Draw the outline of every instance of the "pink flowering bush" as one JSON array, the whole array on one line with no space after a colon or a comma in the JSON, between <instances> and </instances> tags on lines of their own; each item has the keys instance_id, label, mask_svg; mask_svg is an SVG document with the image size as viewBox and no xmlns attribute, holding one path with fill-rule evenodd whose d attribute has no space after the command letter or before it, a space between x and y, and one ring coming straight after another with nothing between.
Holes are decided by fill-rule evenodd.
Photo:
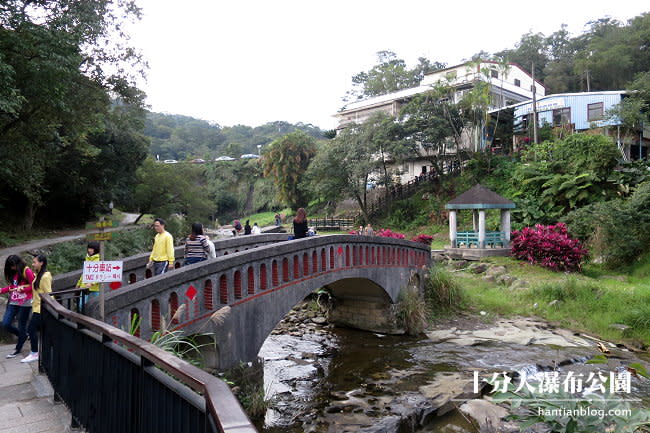
<instances>
[{"instance_id":1,"label":"pink flowering bush","mask_svg":"<svg viewBox=\"0 0 650 433\"><path fill-rule=\"evenodd\" d=\"M546 226L538 224L533 228L527 226L520 231L512 231L511 255L519 259L557 271L563 271L572 272L581 270L582 261L588 253L579 240L569 238L567 228L563 222Z\"/></svg>"},{"instance_id":2,"label":"pink flowering bush","mask_svg":"<svg viewBox=\"0 0 650 433\"><path fill-rule=\"evenodd\" d=\"M390 229L380 229L376 232L376 236L386 237L390 238L403 239L405 238L405 235L401 233L391 231Z\"/></svg>"},{"instance_id":3,"label":"pink flowering bush","mask_svg":"<svg viewBox=\"0 0 650 433\"><path fill-rule=\"evenodd\" d=\"M432 236L424 234L420 234L411 238L411 242L412 241L424 244L430 246L432 242L433 238Z\"/></svg>"},{"instance_id":4,"label":"pink flowering bush","mask_svg":"<svg viewBox=\"0 0 650 433\"><path fill-rule=\"evenodd\" d=\"M359 233L355 230L352 230L348 232L348 234L352 235L356 235Z\"/></svg>"}]
</instances>

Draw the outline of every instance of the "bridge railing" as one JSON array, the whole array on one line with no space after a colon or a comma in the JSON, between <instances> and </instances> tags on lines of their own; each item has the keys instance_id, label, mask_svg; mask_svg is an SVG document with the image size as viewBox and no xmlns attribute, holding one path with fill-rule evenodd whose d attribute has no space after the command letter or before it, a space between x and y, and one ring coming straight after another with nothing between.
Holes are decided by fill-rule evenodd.
<instances>
[{"instance_id":1,"label":"bridge railing","mask_svg":"<svg viewBox=\"0 0 650 433\"><path fill-rule=\"evenodd\" d=\"M141 319L139 331L145 338L162 327L163 319L175 329L193 326L199 328L219 309L228 305L233 306L247 302L251 299L267 295L299 281L312 280L322 276L358 268L403 269L407 268L418 269L429 264L431 259L429 246L409 241L375 236L339 235L326 235L278 243L257 248L252 251L241 251L216 260L200 262L147 280L143 280L117 291L110 292L105 299L105 318L115 326L126 329L136 315ZM97 317L99 313L97 302L90 301L88 314ZM182 313L176 314L184 304Z\"/></svg>"},{"instance_id":2,"label":"bridge railing","mask_svg":"<svg viewBox=\"0 0 650 433\"><path fill-rule=\"evenodd\" d=\"M159 348L154 345L104 323L68 310L49 297L43 297L43 324L40 366L46 373L54 389L56 398L63 400L69 408L73 418L73 426L82 425L89 433L183 433L252 433L257 432L226 384L217 378Z\"/></svg>"},{"instance_id":3,"label":"bridge railing","mask_svg":"<svg viewBox=\"0 0 650 433\"><path fill-rule=\"evenodd\" d=\"M287 240L287 235L279 233L271 233L267 234L242 236L214 241L217 257L219 257L237 252L275 243ZM121 287L152 277L151 271L146 270L146 265L149 259L150 253L143 253L123 259L123 279ZM73 289L82 273L81 268L82 263L79 263L79 270L57 275L54 279L54 291L60 291ZM184 253L184 246L175 247L176 267L180 267L183 261Z\"/></svg>"}]
</instances>

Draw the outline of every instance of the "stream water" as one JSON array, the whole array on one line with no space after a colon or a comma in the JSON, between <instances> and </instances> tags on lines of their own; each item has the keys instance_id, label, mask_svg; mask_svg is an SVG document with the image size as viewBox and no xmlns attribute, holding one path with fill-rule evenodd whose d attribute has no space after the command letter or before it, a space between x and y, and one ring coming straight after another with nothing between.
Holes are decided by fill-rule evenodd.
<instances>
[{"instance_id":1,"label":"stream water","mask_svg":"<svg viewBox=\"0 0 650 433\"><path fill-rule=\"evenodd\" d=\"M482 379L499 372L518 372L529 377L543 371L559 370L563 375L569 371L586 376L590 373L600 371L606 374L634 362L648 364L649 358L611 345L610 363L601 365L585 364L587 360L598 354L594 340L529 319L502 320L492 324L465 318L421 337L388 336L348 329L301 325L301 332L281 332L268 338L260 353L264 361L264 384L267 396L274 400L264 419L257 422L259 430L266 433L331 432L476 432L474 428L458 410L451 410L441 417L434 410L447 404L460 405L454 398L473 387L473 371ZM633 377L630 392L624 397L640 400L633 405L650 407L650 380Z\"/></svg>"}]
</instances>

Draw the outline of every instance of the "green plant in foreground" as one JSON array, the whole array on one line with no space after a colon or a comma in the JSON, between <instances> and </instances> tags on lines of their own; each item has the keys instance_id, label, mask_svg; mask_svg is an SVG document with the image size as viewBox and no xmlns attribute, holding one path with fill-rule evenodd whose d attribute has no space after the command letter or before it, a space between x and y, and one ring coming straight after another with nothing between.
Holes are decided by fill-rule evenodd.
<instances>
[{"instance_id":1,"label":"green plant in foreground","mask_svg":"<svg viewBox=\"0 0 650 433\"><path fill-rule=\"evenodd\" d=\"M417 335L423 332L427 322L428 312L426 304L420 297L417 291L407 289L401 291L399 298L399 305L397 315L399 321L405 329L407 334L412 335Z\"/></svg>"},{"instance_id":2,"label":"green plant in foreground","mask_svg":"<svg viewBox=\"0 0 650 433\"><path fill-rule=\"evenodd\" d=\"M463 300L463 293L460 285L451 273L443 267L438 265L433 265L430 269L429 274L425 282L425 299L428 309L435 312L443 312L451 310L454 307L462 304Z\"/></svg>"},{"instance_id":3,"label":"green plant in foreground","mask_svg":"<svg viewBox=\"0 0 650 433\"><path fill-rule=\"evenodd\" d=\"M493 402L498 403L509 403L512 410L518 412L508 417L519 422L519 426L522 431L537 423L544 423L553 432L580 433L633 433L650 432L650 410L642 408L632 408L629 402L607 392L589 399L562 391L550 393L541 393L531 390L524 386L521 390L515 391L516 387L513 383L509 383L507 392L498 392L493 395ZM606 381L602 384L608 389Z\"/></svg>"}]
</instances>

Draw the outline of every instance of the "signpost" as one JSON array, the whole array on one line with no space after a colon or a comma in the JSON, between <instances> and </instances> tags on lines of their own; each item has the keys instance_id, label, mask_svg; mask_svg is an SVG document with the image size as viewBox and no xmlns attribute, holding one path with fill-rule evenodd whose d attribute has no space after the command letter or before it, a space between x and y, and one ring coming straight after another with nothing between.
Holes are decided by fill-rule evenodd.
<instances>
[{"instance_id":1,"label":"signpost","mask_svg":"<svg viewBox=\"0 0 650 433\"><path fill-rule=\"evenodd\" d=\"M95 283L122 281L123 263L122 261L101 261L97 262L91 261L85 261L84 264L82 282L94 284Z\"/></svg>"},{"instance_id":2,"label":"signpost","mask_svg":"<svg viewBox=\"0 0 650 433\"><path fill-rule=\"evenodd\" d=\"M122 281L122 262L104 262L104 241L112 240L112 233L103 231L107 228L119 226L119 222L110 220L104 217L100 217L99 221L86 223L86 228L91 229L97 228L100 231L96 233L89 233L86 237L90 240L100 242L100 262L84 262L83 279L83 283L99 283L100 301L100 318L104 321L104 287L103 282L107 282ZM118 264L116 269L111 269L110 273L106 270L107 264ZM87 274L88 263L92 265L92 270ZM117 275L116 271L119 271L119 280L112 276ZM103 264L101 272L99 264ZM90 280L86 280L87 276Z\"/></svg>"}]
</instances>

